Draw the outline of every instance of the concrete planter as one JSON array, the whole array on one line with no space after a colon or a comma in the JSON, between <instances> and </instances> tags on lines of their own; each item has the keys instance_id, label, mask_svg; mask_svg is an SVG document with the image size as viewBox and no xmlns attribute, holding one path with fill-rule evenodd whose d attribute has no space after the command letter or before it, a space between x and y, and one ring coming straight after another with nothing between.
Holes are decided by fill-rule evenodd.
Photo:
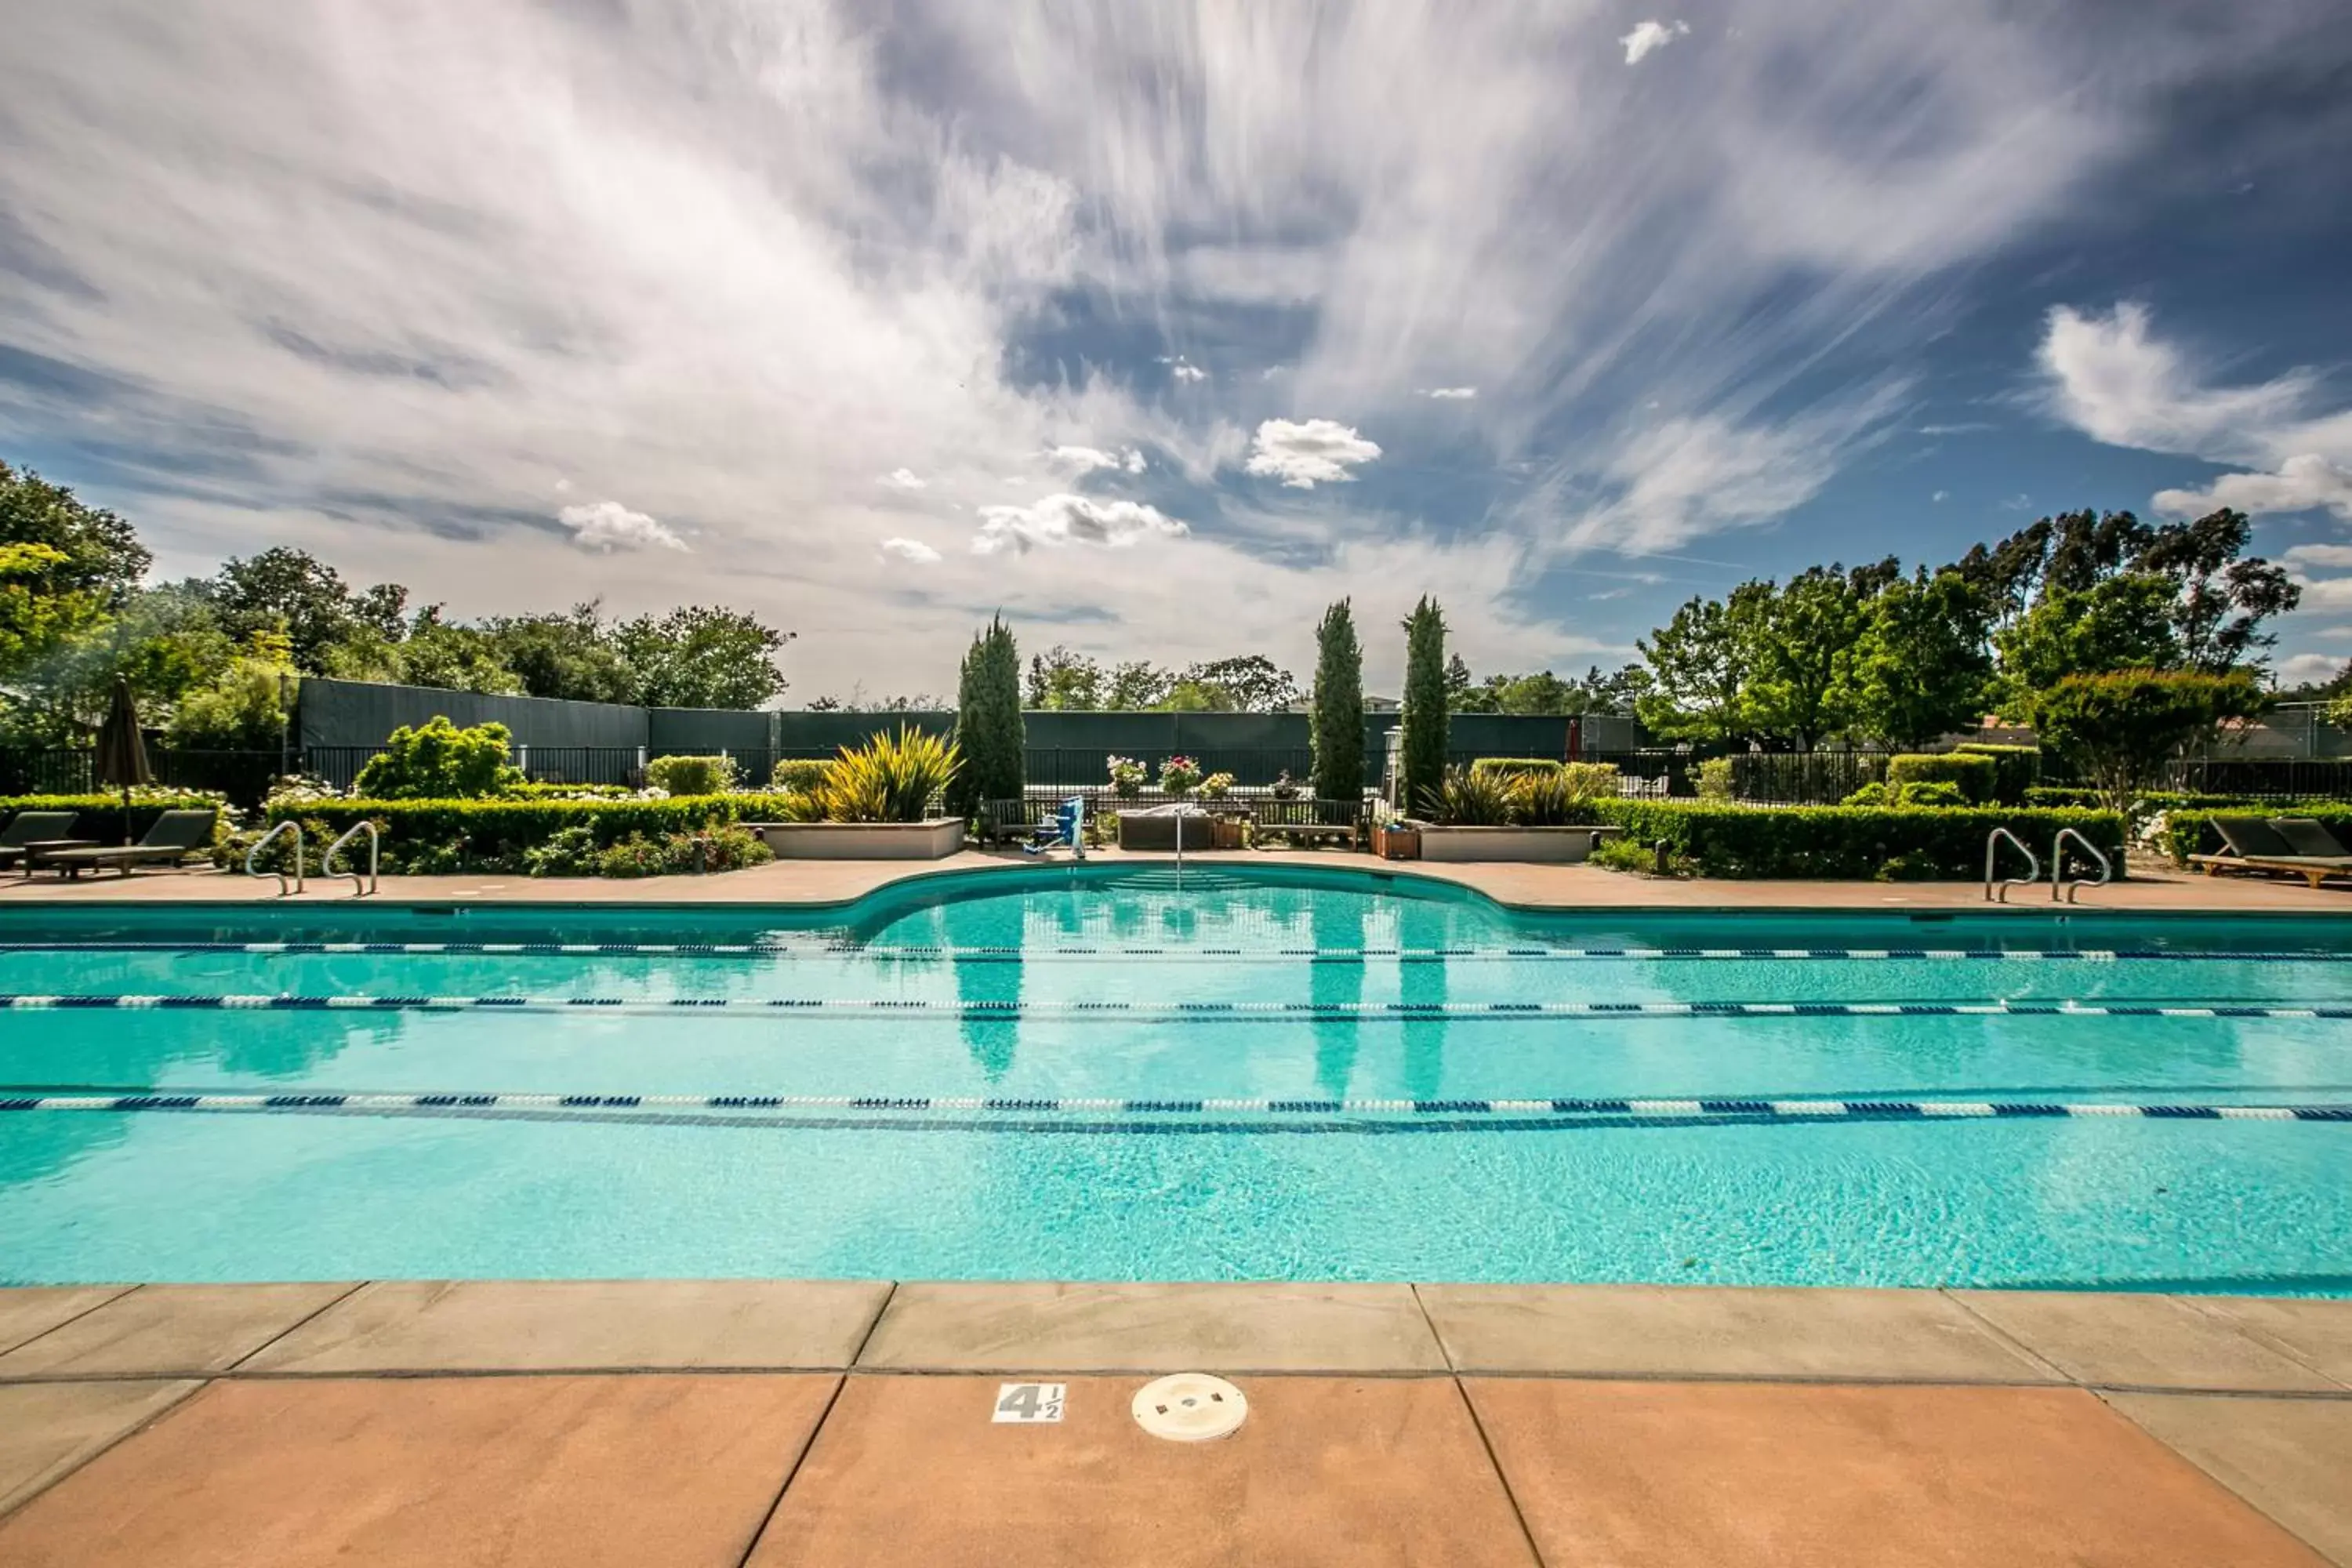
<instances>
[{"instance_id":1,"label":"concrete planter","mask_svg":"<svg viewBox=\"0 0 2352 1568\"><path fill-rule=\"evenodd\" d=\"M955 854L964 847L965 821L958 817L940 817L915 823L747 823L742 825L763 840L778 858L894 860L938 859Z\"/></svg>"},{"instance_id":2,"label":"concrete planter","mask_svg":"<svg viewBox=\"0 0 2352 1568\"><path fill-rule=\"evenodd\" d=\"M1603 834L1620 831L1612 826L1449 826L1412 823L1417 830L1420 859L1435 862L1508 861L1564 864L1584 861Z\"/></svg>"}]
</instances>

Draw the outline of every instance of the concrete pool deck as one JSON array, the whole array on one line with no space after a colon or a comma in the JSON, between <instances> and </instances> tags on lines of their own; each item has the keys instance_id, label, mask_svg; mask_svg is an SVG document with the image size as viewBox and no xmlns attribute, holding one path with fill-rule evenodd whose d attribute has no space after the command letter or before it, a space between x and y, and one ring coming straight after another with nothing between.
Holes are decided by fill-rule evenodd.
<instances>
[{"instance_id":1,"label":"concrete pool deck","mask_svg":"<svg viewBox=\"0 0 2352 1568\"><path fill-rule=\"evenodd\" d=\"M673 1564L1061 1563L2284 1564L2352 1563L2352 1301L1922 1290L1365 1285L1008 1285L809 1281L391 1283L28 1289L0 1291L0 1561L9 1564L419 1563ZM1248 1423L1223 1442L1181 1445L1144 1435L1128 1407L1148 1378L1175 1369L1229 1375L1252 1402ZM1003 1382L1066 1384L1063 1419L1032 1426L992 1421Z\"/></svg>"},{"instance_id":2,"label":"concrete pool deck","mask_svg":"<svg viewBox=\"0 0 2352 1568\"><path fill-rule=\"evenodd\" d=\"M1454 883L1519 909L1622 910L1913 910L2047 912L2055 908L2046 884L2012 889L2008 904L1987 902L1980 883L1652 879L1580 865L1393 862L1341 851L1244 851L1186 852L1186 865L1294 866ZM635 879L541 879L499 874L446 877L386 877L370 902L822 906L849 902L889 885L948 873L1069 864L1066 858L1043 862L1011 852L967 850L936 862L782 860L731 873ZM2095 912L2352 913L2352 884L2313 890L2300 880L2184 873L2160 862L2134 860L2129 880L2082 890L2076 910ZM311 877L307 892L280 899L276 879L203 870L102 875L66 881L55 876L0 879L0 909L47 902L299 902L307 906L354 902L350 880ZM1090 851L1088 864L1171 867L1173 855Z\"/></svg>"}]
</instances>

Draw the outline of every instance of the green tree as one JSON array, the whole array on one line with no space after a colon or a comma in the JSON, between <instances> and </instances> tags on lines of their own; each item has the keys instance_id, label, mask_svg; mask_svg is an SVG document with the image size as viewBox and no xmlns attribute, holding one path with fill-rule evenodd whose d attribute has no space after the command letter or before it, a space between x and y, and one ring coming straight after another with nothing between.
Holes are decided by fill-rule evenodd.
<instances>
[{"instance_id":1,"label":"green tree","mask_svg":"<svg viewBox=\"0 0 2352 1568\"><path fill-rule=\"evenodd\" d=\"M1766 584L1755 601L1759 617L1749 642L1738 706L1745 727L1794 742L1799 750L1810 750L1821 740L1843 731L1849 718L1844 700L1854 647L1865 621L1864 598L1841 565L1810 568L1783 585Z\"/></svg>"},{"instance_id":2,"label":"green tree","mask_svg":"<svg viewBox=\"0 0 2352 1568\"><path fill-rule=\"evenodd\" d=\"M1445 701L1444 624L1440 607L1433 599L1424 595L1402 625L1407 636L1406 669L1401 721L1400 786L1407 810L1418 810L1443 782L1447 761L1449 720Z\"/></svg>"},{"instance_id":3,"label":"green tree","mask_svg":"<svg viewBox=\"0 0 2352 1568\"><path fill-rule=\"evenodd\" d=\"M1025 704L1031 710L1085 711L1101 708L1106 683L1105 673L1097 661L1058 644L1045 653L1034 656L1030 659Z\"/></svg>"},{"instance_id":4,"label":"green tree","mask_svg":"<svg viewBox=\"0 0 2352 1568\"><path fill-rule=\"evenodd\" d=\"M1360 648L1349 600L1343 599L1328 606L1318 627L1318 658L1310 716L1313 795L1318 799L1359 802L1362 798L1364 780L1363 713Z\"/></svg>"},{"instance_id":5,"label":"green tree","mask_svg":"<svg viewBox=\"0 0 2352 1568\"><path fill-rule=\"evenodd\" d=\"M1174 682L1173 675L1144 660L1123 662L1111 670L1102 705L1105 710L1116 711L1138 711L1153 710L1164 700Z\"/></svg>"},{"instance_id":6,"label":"green tree","mask_svg":"<svg viewBox=\"0 0 2352 1568\"><path fill-rule=\"evenodd\" d=\"M184 694L167 728L173 746L186 749L273 750L279 746L296 678L292 667L279 659L247 655L235 658L212 682Z\"/></svg>"},{"instance_id":7,"label":"green tree","mask_svg":"<svg viewBox=\"0 0 2352 1568\"><path fill-rule=\"evenodd\" d=\"M2142 668L2064 676L2032 696L2029 716L2044 747L2056 752L2097 789L2108 809L2129 815L2140 795L2160 779L2166 761L2226 722L2257 716L2266 703L2252 671L2242 668L2224 674Z\"/></svg>"},{"instance_id":8,"label":"green tree","mask_svg":"<svg viewBox=\"0 0 2352 1568\"><path fill-rule=\"evenodd\" d=\"M1025 729L1021 704L1021 665L1013 636L999 616L974 639L961 667L954 741L962 763L947 787L946 801L950 814L971 818L985 802L1020 798L1025 785Z\"/></svg>"},{"instance_id":9,"label":"green tree","mask_svg":"<svg viewBox=\"0 0 2352 1568\"><path fill-rule=\"evenodd\" d=\"M1475 691L1473 673L1465 659L1457 652L1449 658L1445 672L1446 696L1450 711L1460 712L1472 710L1465 706Z\"/></svg>"},{"instance_id":10,"label":"green tree","mask_svg":"<svg viewBox=\"0 0 2352 1568\"><path fill-rule=\"evenodd\" d=\"M535 697L614 703L630 703L637 693L637 675L615 647L596 604L587 602L566 613L495 618L486 627L495 641L498 659L520 681L523 691Z\"/></svg>"},{"instance_id":11,"label":"green tree","mask_svg":"<svg viewBox=\"0 0 2352 1568\"><path fill-rule=\"evenodd\" d=\"M1958 570L1948 568L1930 577L1923 566L1909 580L1895 580L1868 604L1865 624L1853 650L1843 702L1861 734L1904 748L1921 747L1953 731L1976 728L1982 716L1993 667L1986 650L1987 608L1979 593Z\"/></svg>"},{"instance_id":12,"label":"green tree","mask_svg":"<svg viewBox=\"0 0 2352 1568\"><path fill-rule=\"evenodd\" d=\"M1628 663L1607 676L1596 666L1591 668L1583 682L1589 698L1589 711L1594 714L1633 718L1639 701L1652 688L1652 673L1640 663Z\"/></svg>"},{"instance_id":13,"label":"green tree","mask_svg":"<svg viewBox=\"0 0 2352 1568\"><path fill-rule=\"evenodd\" d=\"M1190 677L1179 678L1154 707L1156 710L1191 712L1223 711L1230 710L1232 705L1228 695L1223 689Z\"/></svg>"},{"instance_id":14,"label":"green tree","mask_svg":"<svg viewBox=\"0 0 2352 1568\"><path fill-rule=\"evenodd\" d=\"M1755 632L1762 617L1760 600L1769 597L1770 584L1752 581L1735 589L1728 603L1694 597L1679 607L1668 624L1636 643L1648 663L1652 688L1636 699L1636 716L1654 733L1668 740L1725 740L1748 732L1742 700L1754 659Z\"/></svg>"},{"instance_id":15,"label":"green tree","mask_svg":"<svg viewBox=\"0 0 2352 1568\"><path fill-rule=\"evenodd\" d=\"M2030 710L2036 697L2068 676L2130 669L2179 668L2184 658L2175 629L2176 588L2171 581L2152 574L2136 573L2107 577L2079 588L2061 584L2050 587L2029 610L1993 637L1999 655L2001 710L2014 714Z\"/></svg>"},{"instance_id":16,"label":"green tree","mask_svg":"<svg viewBox=\"0 0 2352 1568\"><path fill-rule=\"evenodd\" d=\"M783 692L788 685L774 658L795 634L778 631L742 613L720 607L698 605L677 608L658 618L645 615L614 626L611 640L615 650L638 675L635 701L651 707L759 709Z\"/></svg>"},{"instance_id":17,"label":"green tree","mask_svg":"<svg viewBox=\"0 0 2352 1568\"><path fill-rule=\"evenodd\" d=\"M152 565L152 555L139 542L132 525L113 512L84 503L69 489L43 480L36 472L0 462L0 545L40 545L58 553L29 572L20 563L12 578L40 596L77 593L91 595L100 609L110 609L139 584Z\"/></svg>"},{"instance_id":18,"label":"green tree","mask_svg":"<svg viewBox=\"0 0 2352 1568\"><path fill-rule=\"evenodd\" d=\"M409 685L501 695L522 695L527 688L504 662L500 640L492 633L475 626L442 621L436 605L419 612L407 637L395 647L403 681Z\"/></svg>"},{"instance_id":19,"label":"green tree","mask_svg":"<svg viewBox=\"0 0 2352 1568\"><path fill-rule=\"evenodd\" d=\"M1289 710L1300 695L1295 679L1263 655L1247 655L1192 665L1180 679L1179 684L1192 683L1206 689L1215 695L1215 710L1267 713Z\"/></svg>"},{"instance_id":20,"label":"green tree","mask_svg":"<svg viewBox=\"0 0 2352 1568\"><path fill-rule=\"evenodd\" d=\"M256 632L274 628L289 636L296 666L304 672L325 673L331 650L365 625L383 634L385 609L405 603L405 590L391 584L355 595L336 570L299 549L273 547L247 559L231 559L224 564L210 588L212 601L224 630L241 646Z\"/></svg>"},{"instance_id":21,"label":"green tree","mask_svg":"<svg viewBox=\"0 0 2352 1568\"><path fill-rule=\"evenodd\" d=\"M1569 716L1583 712L1589 704L1586 693L1577 685L1547 670L1507 679L1494 693L1492 711L1511 715L1539 716Z\"/></svg>"}]
</instances>

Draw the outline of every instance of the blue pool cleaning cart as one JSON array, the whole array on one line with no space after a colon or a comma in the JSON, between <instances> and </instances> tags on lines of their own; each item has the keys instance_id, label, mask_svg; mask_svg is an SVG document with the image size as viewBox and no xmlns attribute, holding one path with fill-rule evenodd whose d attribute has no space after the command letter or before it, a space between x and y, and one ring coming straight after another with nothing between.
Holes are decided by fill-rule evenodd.
<instances>
[{"instance_id":1,"label":"blue pool cleaning cart","mask_svg":"<svg viewBox=\"0 0 2352 1568\"><path fill-rule=\"evenodd\" d=\"M1025 854L1041 855L1047 849L1059 846L1070 847L1076 859L1084 860L1085 803L1083 797L1071 797L1058 808L1051 823L1039 826L1034 831L1032 840L1022 847Z\"/></svg>"}]
</instances>

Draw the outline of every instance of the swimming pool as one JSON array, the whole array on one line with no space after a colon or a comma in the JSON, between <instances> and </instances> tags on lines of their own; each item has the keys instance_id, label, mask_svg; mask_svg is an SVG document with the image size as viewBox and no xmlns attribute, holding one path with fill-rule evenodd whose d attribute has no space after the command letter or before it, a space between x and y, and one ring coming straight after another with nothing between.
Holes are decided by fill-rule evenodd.
<instances>
[{"instance_id":1,"label":"swimming pool","mask_svg":"<svg viewBox=\"0 0 2352 1568\"><path fill-rule=\"evenodd\" d=\"M1361 1279L2018 1286L2352 1294L2352 921L2061 914L1514 913L1445 883L1314 869L1088 867L919 879L845 909L66 907L0 910L0 1279L8 1283L393 1278L859 1276L906 1279Z\"/></svg>"}]
</instances>

